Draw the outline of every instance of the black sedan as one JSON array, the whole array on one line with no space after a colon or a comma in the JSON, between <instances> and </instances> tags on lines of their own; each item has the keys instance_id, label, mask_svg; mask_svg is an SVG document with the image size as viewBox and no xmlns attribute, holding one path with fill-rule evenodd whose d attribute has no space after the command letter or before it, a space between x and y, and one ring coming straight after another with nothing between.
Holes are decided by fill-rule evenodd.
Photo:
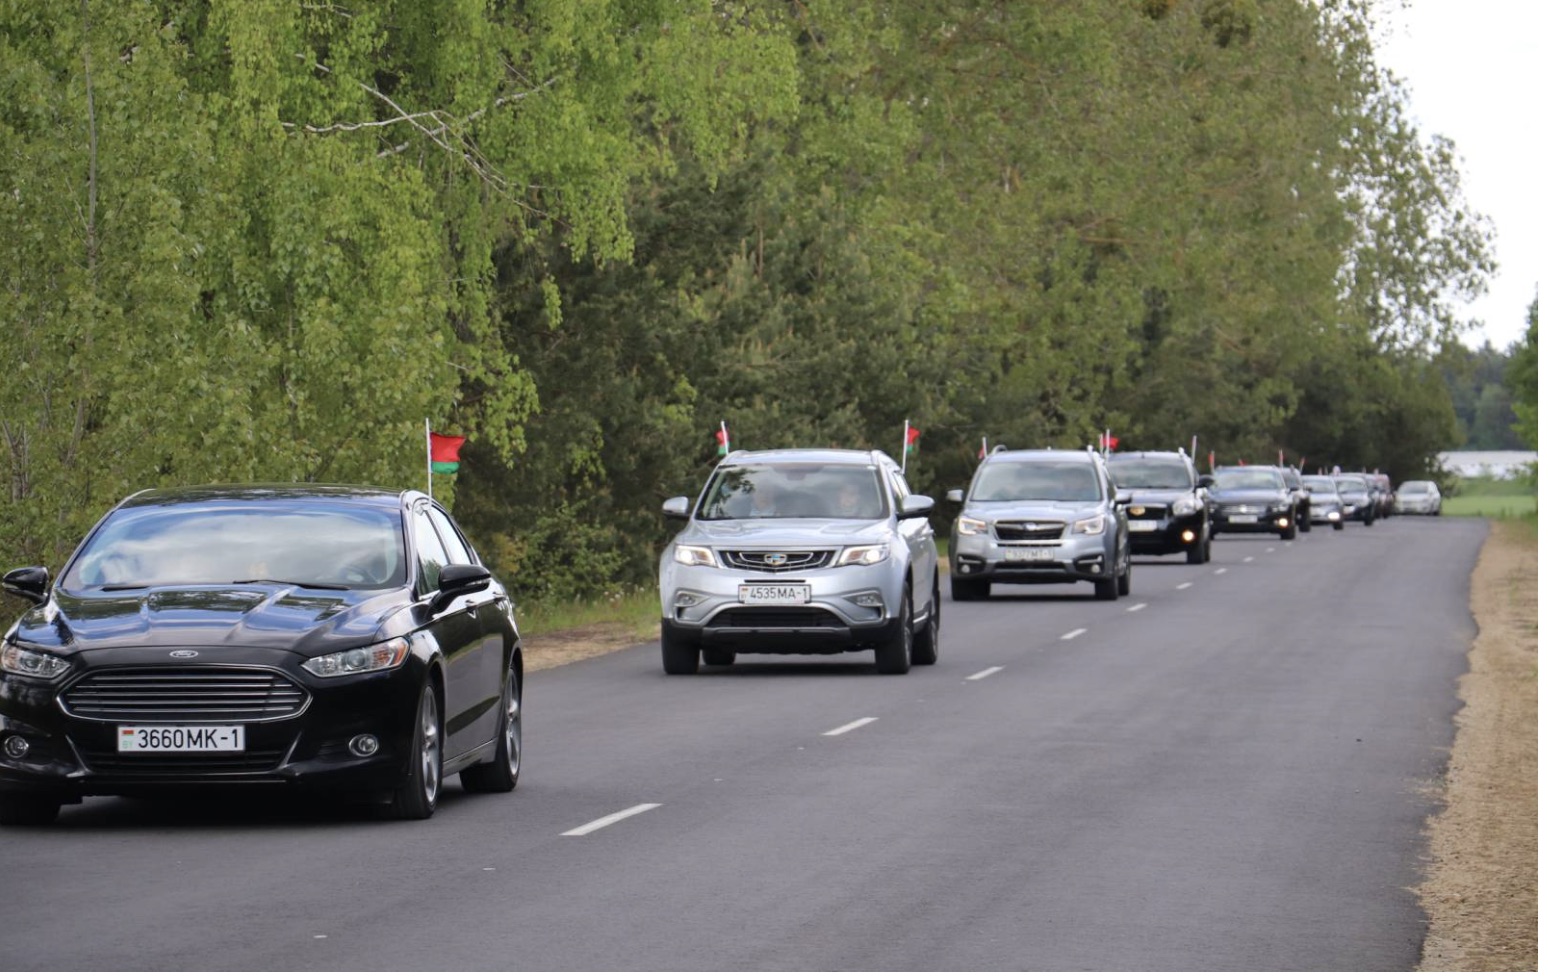
<instances>
[{"instance_id":1,"label":"black sedan","mask_svg":"<svg viewBox=\"0 0 1548 978\"><path fill-rule=\"evenodd\" d=\"M1209 560L1211 552L1206 493L1191 459L1180 449L1174 453L1149 451L1114 453L1107 458L1108 469L1116 486L1132 494L1128 507L1131 551L1135 554L1160 555L1184 553L1189 564L1202 564Z\"/></svg>"},{"instance_id":2,"label":"black sedan","mask_svg":"<svg viewBox=\"0 0 1548 978\"><path fill-rule=\"evenodd\" d=\"M52 583L46 568L23 568L4 575L4 589L33 603L0 642L0 824L43 824L83 796L238 786L293 786L381 801L399 818L426 818L434 813L445 776L459 772L465 790L502 793L514 789L520 769L522 659L512 604L446 511L422 493L361 488L280 485L145 491L127 499L99 521Z\"/></svg>"},{"instance_id":3,"label":"black sedan","mask_svg":"<svg viewBox=\"0 0 1548 978\"><path fill-rule=\"evenodd\" d=\"M1213 533L1254 532L1279 534L1285 540L1295 540L1297 529L1294 497L1278 467L1265 466L1235 466L1218 469L1210 479L1210 514Z\"/></svg>"}]
</instances>

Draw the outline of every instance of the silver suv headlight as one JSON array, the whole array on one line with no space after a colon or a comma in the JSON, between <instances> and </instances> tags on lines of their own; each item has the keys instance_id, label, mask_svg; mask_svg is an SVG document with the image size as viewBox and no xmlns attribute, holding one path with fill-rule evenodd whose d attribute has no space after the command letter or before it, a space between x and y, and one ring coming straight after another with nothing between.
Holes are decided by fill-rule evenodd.
<instances>
[{"instance_id":1,"label":"silver suv headlight","mask_svg":"<svg viewBox=\"0 0 1548 978\"><path fill-rule=\"evenodd\" d=\"M867 566L879 563L887 559L889 552L888 543L846 547L842 550L835 566L858 565Z\"/></svg>"},{"instance_id":2,"label":"silver suv headlight","mask_svg":"<svg viewBox=\"0 0 1548 978\"><path fill-rule=\"evenodd\" d=\"M674 550L674 558L676 562L690 566L716 566L716 562L712 551L706 547L678 544Z\"/></svg>"},{"instance_id":3,"label":"silver suv headlight","mask_svg":"<svg viewBox=\"0 0 1548 978\"><path fill-rule=\"evenodd\" d=\"M404 662L408 649L408 641L403 638L396 638L378 644L317 657L303 663L303 668L314 675L324 678L346 675L353 675L393 668Z\"/></svg>"},{"instance_id":4,"label":"silver suv headlight","mask_svg":"<svg viewBox=\"0 0 1548 978\"><path fill-rule=\"evenodd\" d=\"M1073 525L1073 530L1076 534L1091 535L1101 534L1105 528L1106 517L1103 513L1092 517L1075 521Z\"/></svg>"},{"instance_id":5,"label":"silver suv headlight","mask_svg":"<svg viewBox=\"0 0 1548 978\"><path fill-rule=\"evenodd\" d=\"M0 671L41 679L50 680L58 678L70 669L70 661L58 656L27 650L7 641L0 644Z\"/></svg>"},{"instance_id":6,"label":"silver suv headlight","mask_svg":"<svg viewBox=\"0 0 1548 978\"><path fill-rule=\"evenodd\" d=\"M961 516L957 523L957 529L960 535L974 535L984 533L987 529L987 525L986 521L965 516Z\"/></svg>"},{"instance_id":7,"label":"silver suv headlight","mask_svg":"<svg viewBox=\"0 0 1548 978\"><path fill-rule=\"evenodd\" d=\"M1176 500L1172 506L1172 511L1175 516L1187 516L1192 515L1198 512L1200 508L1198 500L1192 496L1184 496Z\"/></svg>"}]
</instances>

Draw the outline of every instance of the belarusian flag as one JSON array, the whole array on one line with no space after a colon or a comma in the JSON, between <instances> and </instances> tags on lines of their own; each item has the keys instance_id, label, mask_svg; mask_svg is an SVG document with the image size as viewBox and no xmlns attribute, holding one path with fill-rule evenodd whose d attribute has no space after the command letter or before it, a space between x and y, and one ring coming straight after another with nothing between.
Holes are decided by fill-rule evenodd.
<instances>
[{"instance_id":1,"label":"belarusian flag","mask_svg":"<svg viewBox=\"0 0 1548 978\"><path fill-rule=\"evenodd\" d=\"M457 472L459 468L459 457L460 449L467 439L463 436L447 435L431 432L430 439L431 472L444 474Z\"/></svg>"},{"instance_id":2,"label":"belarusian flag","mask_svg":"<svg viewBox=\"0 0 1548 978\"><path fill-rule=\"evenodd\" d=\"M910 425L906 425L905 448L905 454L916 454L918 450L918 440L920 436L920 430Z\"/></svg>"},{"instance_id":3,"label":"belarusian flag","mask_svg":"<svg viewBox=\"0 0 1548 978\"><path fill-rule=\"evenodd\" d=\"M718 456L726 456L729 452L729 435L724 421L722 421L719 428L715 434Z\"/></svg>"}]
</instances>

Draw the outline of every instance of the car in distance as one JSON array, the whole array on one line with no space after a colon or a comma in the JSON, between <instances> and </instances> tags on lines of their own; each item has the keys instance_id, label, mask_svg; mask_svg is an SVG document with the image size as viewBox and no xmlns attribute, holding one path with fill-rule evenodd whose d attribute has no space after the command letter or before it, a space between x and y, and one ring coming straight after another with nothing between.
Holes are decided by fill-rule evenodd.
<instances>
[{"instance_id":1,"label":"car in distance","mask_svg":"<svg viewBox=\"0 0 1548 978\"><path fill-rule=\"evenodd\" d=\"M1332 476L1345 505L1344 514L1345 521L1358 520L1367 526L1371 526L1379 515L1379 504L1368 481L1359 473L1341 473Z\"/></svg>"},{"instance_id":2,"label":"car in distance","mask_svg":"<svg viewBox=\"0 0 1548 978\"><path fill-rule=\"evenodd\" d=\"M1391 485L1390 477L1383 473L1361 473L1370 487L1377 506L1377 514L1379 518L1386 518L1392 515L1395 499L1395 494Z\"/></svg>"},{"instance_id":3,"label":"car in distance","mask_svg":"<svg viewBox=\"0 0 1548 978\"><path fill-rule=\"evenodd\" d=\"M1216 534L1248 532L1259 533L1275 533L1285 540L1295 540L1297 531L1294 497L1278 467L1267 465L1221 467L1212 474L1209 485L1212 532Z\"/></svg>"},{"instance_id":4,"label":"car in distance","mask_svg":"<svg viewBox=\"0 0 1548 978\"><path fill-rule=\"evenodd\" d=\"M1191 459L1180 449L1175 452L1145 451L1114 453L1105 458L1107 468L1118 489L1132 494L1127 506L1131 553L1145 555L1164 555L1184 553L1189 564L1202 564L1210 559L1210 538L1206 492Z\"/></svg>"},{"instance_id":5,"label":"car in distance","mask_svg":"<svg viewBox=\"0 0 1548 978\"><path fill-rule=\"evenodd\" d=\"M1310 496L1310 521L1314 524L1327 524L1338 530L1344 529L1344 505L1334 480L1329 476L1309 475L1302 478L1303 484Z\"/></svg>"},{"instance_id":6,"label":"car in distance","mask_svg":"<svg viewBox=\"0 0 1548 978\"><path fill-rule=\"evenodd\" d=\"M1441 514L1442 499L1439 488L1433 481L1417 480L1409 480L1400 484L1395 494L1394 509L1395 514L1413 514L1437 516Z\"/></svg>"},{"instance_id":7,"label":"car in distance","mask_svg":"<svg viewBox=\"0 0 1548 978\"><path fill-rule=\"evenodd\" d=\"M734 452L718 463L691 509L688 497L675 497L662 504L665 517L687 521L660 558L661 649L664 672L675 675L696 673L700 665L732 666L738 651L786 654L828 654L873 649L878 672L897 675L937 660L940 614L937 549L929 521L934 499L912 493L897 463L880 451L794 449Z\"/></svg>"},{"instance_id":8,"label":"car in distance","mask_svg":"<svg viewBox=\"0 0 1548 978\"><path fill-rule=\"evenodd\" d=\"M34 604L6 633L0 648L0 823L44 824L81 796L238 786L288 785L385 801L398 818L427 818L434 813L445 776L458 772L466 790L505 793L517 784L521 753L522 649L511 602L446 511L422 493L353 487L271 485L149 490L129 497L102 518L53 581L41 566L6 573L4 589Z\"/></svg>"},{"instance_id":9,"label":"car in distance","mask_svg":"<svg viewBox=\"0 0 1548 978\"><path fill-rule=\"evenodd\" d=\"M950 536L949 558L952 599L965 602L987 598L994 583L1030 584L1092 582L1097 599L1112 600L1129 593L1131 585L1131 540L1126 509L1132 495L1117 488L1101 458L1092 450L1000 450L981 461L965 495L959 488L949 491L947 499L964 504Z\"/></svg>"}]
</instances>

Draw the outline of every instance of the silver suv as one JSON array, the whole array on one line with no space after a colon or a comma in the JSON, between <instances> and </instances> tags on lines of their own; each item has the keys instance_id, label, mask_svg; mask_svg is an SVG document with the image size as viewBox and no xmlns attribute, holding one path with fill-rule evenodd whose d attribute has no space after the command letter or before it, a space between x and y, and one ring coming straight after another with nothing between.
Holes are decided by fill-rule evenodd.
<instances>
[{"instance_id":1,"label":"silver suv","mask_svg":"<svg viewBox=\"0 0 1548 978\"><path fill-rule=\"evenodd\" d=\"M1129 530L1125 508L1132 495L1115 487L1101 458L1093 451L1049 450L996 451L981 463L965 496L959 488L948 492L948 501L965 503L950 538L951 594L957 602L988 598L992 583L1036 584L1090 581L1098 599L1113 600L1130 592L1131 573Z\"/></svg>"},{"instance_id":2,"label":"silver suv","mask_svg":"<svg viewBox=\"0 0 1548 978\"><path fill-rule=\"evenodd\" d=\"M688 520L660 558L661 644L663 668L669 674L694 674L700 665L731 666L738 652L825 654L874 648L878 672L897 673L936 662L940 619L937 553L928 516L935 503L930 497L912 494L897 463L880 451L799 449L730 453L715 469L691 511L688 497L675 497L662 504L665 517Z\"/></svg>"}]
</instances>

